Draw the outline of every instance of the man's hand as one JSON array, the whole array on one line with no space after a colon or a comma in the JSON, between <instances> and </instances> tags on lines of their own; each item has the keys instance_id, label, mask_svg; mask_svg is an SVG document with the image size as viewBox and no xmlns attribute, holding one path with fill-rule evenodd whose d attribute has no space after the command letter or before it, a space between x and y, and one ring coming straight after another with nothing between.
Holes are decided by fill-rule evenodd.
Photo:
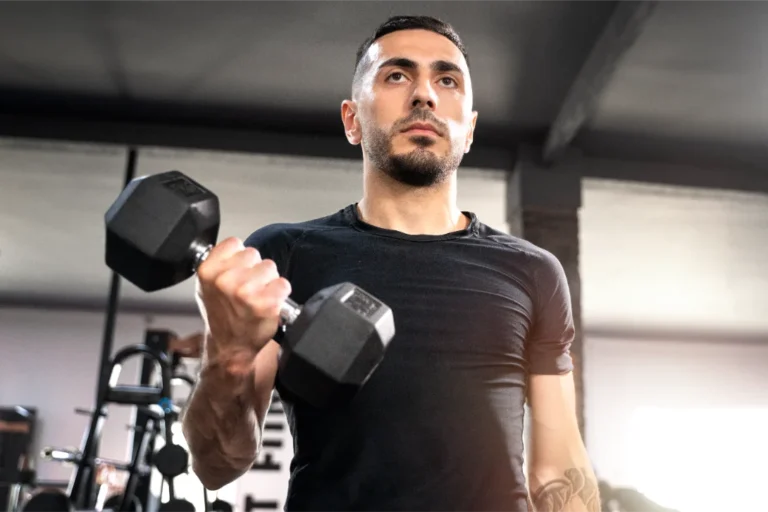
<instances>
[{"instance_id":1,"label":"man's hand","mask_svg":"<svg viewBox=\"0 0 768 512\"><path fill-rule=\"evenodd\" d=\"M204 366L215 366L223 368L230 374L244 377L251 373L254 358L271 339L278 328L281 305L291 293L290 283L279 275L275 261L263 260L256 248L244 246L240 239L228 238L214 247L197 271L197 303L210 334L205 349Z\"/></svg>"},{"instance_id":2,"label":"man's hand","mask_svg":"<svg viewBox=\"0 0 768 512\"><path fill-rule=\"evenodd\" d=\"M529 402L532 415L531 440L532 447L530 455L529 474L531 499L536 512L600 512L601 506L597 480L593 472L578 426L575 405L575 392L572 374L562 375L532 375L529 384Z\"/></svg>"}]
</instances>

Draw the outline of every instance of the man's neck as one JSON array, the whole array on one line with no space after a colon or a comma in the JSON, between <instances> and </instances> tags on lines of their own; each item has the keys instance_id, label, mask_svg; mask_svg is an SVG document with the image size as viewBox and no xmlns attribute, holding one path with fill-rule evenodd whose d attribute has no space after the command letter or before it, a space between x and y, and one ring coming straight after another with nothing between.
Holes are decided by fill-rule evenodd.
<instances>
[{"instance_id":1,"label":"man's neck","mask_svg":"<svg viewBox=\"0 0 768 512\"><path fill-rule=\"evenodd\" d=\"M412 235L439 235L464 229L468 226L469 220L456 205L456 173L442 183L431 187L413 187L397 182L381 172L365 170L364 175L364 195L358 204L358 212L363 221L371 225Z\"/></svg>"}]
</instances>

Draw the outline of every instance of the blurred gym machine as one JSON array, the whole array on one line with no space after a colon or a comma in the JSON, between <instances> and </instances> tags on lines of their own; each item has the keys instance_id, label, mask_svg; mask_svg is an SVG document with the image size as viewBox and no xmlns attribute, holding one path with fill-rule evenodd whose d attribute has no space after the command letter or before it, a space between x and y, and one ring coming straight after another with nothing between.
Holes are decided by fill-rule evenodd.
<instances>
[{"instance_id":1,"label":"blurred gym machine","mask_svg":"<svg viewBox=\"0 0 768 512\"><path fill-rule=\"evenodd\" d=\"M35 458L31 456L36 420L36 412L34 408L18 406L0 408L0 511L13 511L17 509L19 501L25 489L34 484L35 478L35 473L32 462Z\"/></svg>"},{"instance_id":2,"label":"blurred gym machine","mask_svg":"<svg viewBox=\"0 0 768 512\"><path fill-rule=\"evenodd\" d=\"M116 510L148 511L153 510L195 510L191 505L186 506L174 497L173 479L188 470L188 455L186 450L172 441L172 425L179 419L180 409L172 401L171 390L173 380L191 381L189 376L173 376L171 359L166 352L154 349L144 344L127 346L118 351L110 361L108 382L99 391L94 409L90 411L78 411L90 414L90 420L78 450L50 447L42 449L42 458L72 465L73 471L66 491L48 488L34 488L18 506L18 510L25 512L50 511L99 510L112 507ZM108 415L108 406L112 404L135 406L137 419L131 427L133 433L130 460L126 462L104 459L98 455L103 427ZM147 507L135 494L142 478L148 479L157 474L168 487L170 499L156 507ZM149 380L155 372L159 377L159 385L118 385L120 373L125 362L132 357L141 357ZM107 497L98 492L101 485L107 483L109 471L120 471L127 475L121 496ZM163 444L157 449L153 448L158 444Z\"/></svg>"}]
</instances>

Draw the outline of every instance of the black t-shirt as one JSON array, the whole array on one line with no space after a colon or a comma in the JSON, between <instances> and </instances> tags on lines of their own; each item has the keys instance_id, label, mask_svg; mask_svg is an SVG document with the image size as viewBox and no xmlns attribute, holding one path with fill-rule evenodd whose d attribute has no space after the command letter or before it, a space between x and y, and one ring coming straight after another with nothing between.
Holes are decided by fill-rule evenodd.
<instances>
[{"instance_id":1,"label":"black t-shirt","mask_svg":"<svg viewBox=\"0 0 768 512\"><path fill-rule=\"evenodd\" d=\"M569 350L574 332L568 285L560 262L551 254L527 242L486 226L472 212L463 212L471 221L467 229L443 235L410 235L369 225L359 218L356 205L350 205L333 215L301 223L269 225L254 232L245 243L258 249L264 259L273 259L293 287L292 298L301 304L322 288L347 281L354 283L386 303L393 311L396 333L381 364L349 406L324 410L313 408L281 387L279 373L276 383L294 439L294 451L285 510L517 510L526 511L527 488L523 468L523 434L525 390L528 374L562 374L573 370Z\"/></svg>"}]
</instances>

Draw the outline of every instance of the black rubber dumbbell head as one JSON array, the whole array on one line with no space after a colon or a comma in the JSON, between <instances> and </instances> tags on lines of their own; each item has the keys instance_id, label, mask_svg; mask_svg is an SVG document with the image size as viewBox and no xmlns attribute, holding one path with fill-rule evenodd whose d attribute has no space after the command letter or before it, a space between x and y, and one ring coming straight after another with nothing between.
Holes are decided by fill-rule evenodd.
<instances>
[{"instance_id":1,"label":"black rubber dumbbell head","mask_svg":"<svg viewBox=\"0 0 768 512\"><path fill-rule=\"evenodd\" d=\"M159 449L153 456L152 461L159 472L164 476L168 478L174 478L186 472L188 468L189 460L187 451L181 446L173 444L168 444Z\"/></svg>"},{"instance_id":2,"label":"black rubber dumbbell head","mask_svg":"<svg viewBox=\"0 0 768 512\"><path fill-rule=\"evenodd\" d=\"M123 495L119 494L120 495L113 495L105 501L102 510L112 510L116 512L120 510L120 506L123 500ZM141 502L137 496L133 495L129 501L125 510L128 512L142 512L143 508Z\"/></svg>"},{"instance_id":3,"label":"black rubber dumbbell head","mask_svg":"<svg viewBox=\"0 0 768 512\"><path fill-rule=\"evenodd\" d=\"M110 268L144 291L155 291L172 286L192 276L196 268L197 259L204 248L215 244L220 226L219 202L217 196L177 170L133 179L120 194L105 215L106 231L105 261Z\"/></svg>"},{"instance_id":4,"label":"black rubber dumbbell head","mask_svg":"<svg viewBox=\"0 0 768 512\"><path fill-rule=\"evenodd\" d=\"M158 510L161 512L195 512L196 510L192 503L184 499L178 499L174 498L165 503L161 503Z\"/></svg>"},{"instance_id":5,"label":"black rubber dumbbell head","mask_svg":"<svg viewBox=\"0 0 768 512\"><path fill-rule=\"evenodd\" d=\"M234 510L233 505L218 498L211 503L211 509L210 507L211 512L233 512Z\"/></svg>"},{"instance_id":6,"label":"black rubber dumbbell head","mask_svg":"<svg viewBox=\"0 0 768 512\"><path fill-rule=\"evenodd\" d=\"M72 502L66 494L59 489L47 488L39 488L32 492L29 498L22 504L21 508L22 512L73 512L75 508Z\"/></svg>"},{"instance_id":7,"label":"black rubber dumbbell head","mask_svg":"<svg viewBox=\"0 0 768 512\"><path fill-rule=\"evenodd\" d=\"M312 405L322 407L345 401L355 394L365 383L384 357L385 351L395 332L392 310L382 302L351 283L343 283L322 290L311 297L303 307L297 319L286 331L281 345L280 380L286 388Z\"/></svg>"}]
</instances>

